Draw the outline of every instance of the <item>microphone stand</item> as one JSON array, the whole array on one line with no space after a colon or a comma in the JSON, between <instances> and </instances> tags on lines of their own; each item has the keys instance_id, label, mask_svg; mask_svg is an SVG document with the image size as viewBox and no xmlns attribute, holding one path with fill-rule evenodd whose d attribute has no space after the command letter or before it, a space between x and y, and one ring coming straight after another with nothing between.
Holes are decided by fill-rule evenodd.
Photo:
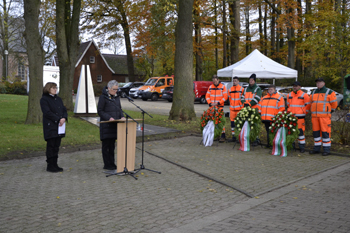
<instances>
[{"instance_id":1,"label":"microphone stand","mask_svg":"<svg viewBox=\"0 0 350 233\"><path fill-rule=\"evenodd\" d=\"M139 169L135 169L135 174L142 170L146 170L158 173L159 174L161 174L161 172L145 168L144 163L144 114L146 113L149 117L153 118L152 116L142 109L137 105L135 104L133 100L128 98L129 102L131 103L139 109L142 113L142 144L142 161Z\"/></svg>"},{"instance_id":2,"label":"microphone stand","mask_svg":"<svg viewBox=\"0 0 350 233\"><path fill-rule=\"evenodd\" d=\"M125 163L124 170L122 172L116 173L111 173L108 175L105 176L108 177L114 175L118 175L122 174L125 175L129 175L133 177L133 178L137 180L137 178L133 175L137 172L133 173L129 172L127 168L127 146L128 130L128 119L131 118L132 120L138 124L139 124L138 122L129 115L126 112L122 111L126 117L126 122L125 143Z\"/></svg>"}]
</instances>

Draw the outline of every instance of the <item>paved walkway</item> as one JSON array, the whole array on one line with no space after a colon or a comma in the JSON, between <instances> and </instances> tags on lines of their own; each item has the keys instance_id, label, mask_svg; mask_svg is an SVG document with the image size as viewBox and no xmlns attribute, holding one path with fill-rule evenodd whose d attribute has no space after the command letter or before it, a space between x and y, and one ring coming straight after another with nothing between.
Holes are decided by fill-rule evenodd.
<instances>
[{"instance_id":1,"label":"paved walkway","mask_svg":"<svg viewBox=\"0 0 350 233\"><path fill-rule=\"evenodd\" d=\"M242 152L232 148L233 144L227 143L208 148L199 144L200 138L192 136L168 140L145 142L144 164L147 168L160 171L161 175L147 170L141 170L137 175L138 181L129 176L116 176L106 177L103 171L101 149L60 154L59 163L65 170L61 173L53 174L45 171L45 157L40 157L0 162L0 232L144 232L309 232L350 232L350 211L349 192L350 158L335 156L322 157L305 154L291 153L285 158L269 155L269 151L258 147L250 152ZM140 166L141 160L140 142L136 155L136 169Z\"/></svg>"}]
</instances>

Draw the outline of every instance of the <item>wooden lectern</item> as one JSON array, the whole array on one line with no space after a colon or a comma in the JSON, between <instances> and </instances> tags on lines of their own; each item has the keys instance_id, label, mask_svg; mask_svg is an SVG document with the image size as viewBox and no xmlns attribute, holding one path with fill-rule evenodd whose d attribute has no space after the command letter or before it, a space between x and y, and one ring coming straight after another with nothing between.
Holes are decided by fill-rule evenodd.
<instances>
[{"instance_id":1,"label":"wooden lectern","mask_svg":"<svg viewBox=\"0 0 350 233\"><path fill-rule=\"evenodd\" d=\"M126 167L129 172L134 171L135 169L135 161L136 139L136 133L137 123L132 120L128 119L128 132L126 132L126 119L121 120L120 118L119 120L107 121L102 121L99 123L117 123L118 125L117 136L117 160L116 158L117 166L117 173L122 172L124 171L125 163L125 158L127 159ZM125 156L125 151L127 148L127 155ZM134 119L137 121L143 120L141 119ZM126 135L127 137L127 146L126 143Z\"/></svg>"}]
</instances>

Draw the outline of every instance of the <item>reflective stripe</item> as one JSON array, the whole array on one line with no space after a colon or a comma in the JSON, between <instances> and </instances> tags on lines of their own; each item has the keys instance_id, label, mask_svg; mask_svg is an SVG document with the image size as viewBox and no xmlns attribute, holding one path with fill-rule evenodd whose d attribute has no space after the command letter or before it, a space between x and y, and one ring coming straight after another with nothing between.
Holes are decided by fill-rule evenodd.
<instances>
[{"instance_id":1,"label":"reflective stripe","mask_svg":"<svg viewBox=\"0 0 350 233\"><path fill-rule=\"evenodd\" d=\"M311 110L311 114L332 114L329 112L322 112L314 111L316 112L312 111Z\"/></svg>"},{"instance_id":2,"label":"reflective stripe","mask_svg":"<svg viewBox=\"0 0 350 233\"><path fill-rule=\"evenodd\" d=\"M328 102L330 103L337 102L336 98L335 100L331 101Z\"/></svg>"},{"instance_id":3,"label":"reflective stripe","mask_svg":"<svg viewBox=\"0 0 350 233\"><path fill-rule=\"evenodd\" d=\"M210 94L211 97L218 97L223 96L222 92L221 94Z\"/></svg>"},{"instance_id":4,"label":"reflective stripe","mask_svg":"<svg viewBox=\"0 0 350 233\"><path fill-rule=\"evenodd\" d=\"M304 134L303 136L299 136L298 139L301 140L305 139L305 138Z\"/></svg>"},{"instance_id":5,"label":"reflective stripe","mask_svg":"<svg viewBox=\"0 0 350 233\"><path fill-rule=\"evenodd\" d=\"M300 107L301 108L306 106L304 105L288 105L291 107Z\"/></svg>"},{"instance_id":6,"label":"reflective stripe","mask_svg":"<svg viewBox=\"0 0 350 233\"><path fill-rule=\"evenodd\" d=\"M305 144L305 140L303 141L299 141L299 144Z\"/></svg>"},{"instance_id":7,"label":"reflective stripe","mask_svg":"<svg viewBox=\"0 0 350 233\"><path fill-rule=\"evenodd\" d=\"M238 101L242 99L240 98L234 98L230 97L231 100Z\"/></svg>"},{"instance_id":8,"label":"reflective stripe","mask_svg":"<svg viewBox=\"0 0 350 233\"><path fill-rule=\"evenodd\" d=\"M322 138L322 141L325 142L330 142L331 141L330 138Z\"/></svg>"},{"instance_id":9,"label":"reflective stripe","mask_svg":"<svg viewBox=\"0 0 350 233\"><path fill-rule=\"evenodd\" d=\"M323 146L326 147L330 147L331 145L331 143L323 143Z\"/></svg>"},{"instance_id":10,"label":"reflective stripe","mask_svg":"<svg viewBox=\"0 0 350 233\"><path fill-rule=\"evenodd\" d=\"M305 117L307 115L303 114L295 114L296 117Z\"/></svg>"},{"instance_id":11,"label":"reflective stripe","mask_svg":"<svg viewBox=\"0 0 350 233\"><path fill-rule=\"evenodd\" d=\"M323 144L320 142L315 142L314 145L317 146L321 146Z\"/></svg>"},{"instance_id":12,"label":"reflective stripe","mask_svg":"<svg viewBox=\"0 0 350 233\"><path fill-rule=\"evenodd\" d=\"M232 109L243 107L243 105L238 105L234 106L230 105L230 108L234 108Z\"/></svg>"},{"instance_id":13,"label":"reflective stripe","mask_svg":"<svg viewBox=\"0 0 350 233\"><path fill-rule=\"evenodd\" d=\"M260 116L269 116L274 117L276 115L268 114L263 114Z\"/></svg>"},{"instance_id":14,"label":"reflective stripe","mask_svg":"<svg viewBox=\"0 0 350 233\"><path fill-rule=\"evenodd\" d=\"M321 137L317 137L313 139L315 140L313 141L321 141Z\"/></svg>"}]
</instances>

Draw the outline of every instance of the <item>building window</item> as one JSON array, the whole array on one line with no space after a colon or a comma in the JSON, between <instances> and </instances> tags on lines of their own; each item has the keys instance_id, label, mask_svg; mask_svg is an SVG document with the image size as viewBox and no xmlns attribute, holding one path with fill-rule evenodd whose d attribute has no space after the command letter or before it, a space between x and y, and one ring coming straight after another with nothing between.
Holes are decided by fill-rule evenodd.
<instances>
[{"instance_id":1,"label":"building window","mask_svg":"<svg viewBox=\"0 0 350 233\"><path fill-rule=\"evenodd\" d=\"M102 82L102 75L97 75L97 82Z\"/></svg>"},{"instance_id":2,"label":"building window","mask_svg":"<svg viewBox=\"0 0 350 233\"><path fill-rule=\"evenodd\" d=\"M90 63L95 63L95 57L94 56L90 56Z\"/></svg>"},{"instance_id":3,"label":"building window","mask_svg":"<svg viewBox=\"0 0 350 233\"><path fill-rule=\"evenodd\" d=\"M19 76L21 80L24 81L25 81L25 68L23 63L19 63L18 66L18 78Z\"/></svg>"}]
</instances>

